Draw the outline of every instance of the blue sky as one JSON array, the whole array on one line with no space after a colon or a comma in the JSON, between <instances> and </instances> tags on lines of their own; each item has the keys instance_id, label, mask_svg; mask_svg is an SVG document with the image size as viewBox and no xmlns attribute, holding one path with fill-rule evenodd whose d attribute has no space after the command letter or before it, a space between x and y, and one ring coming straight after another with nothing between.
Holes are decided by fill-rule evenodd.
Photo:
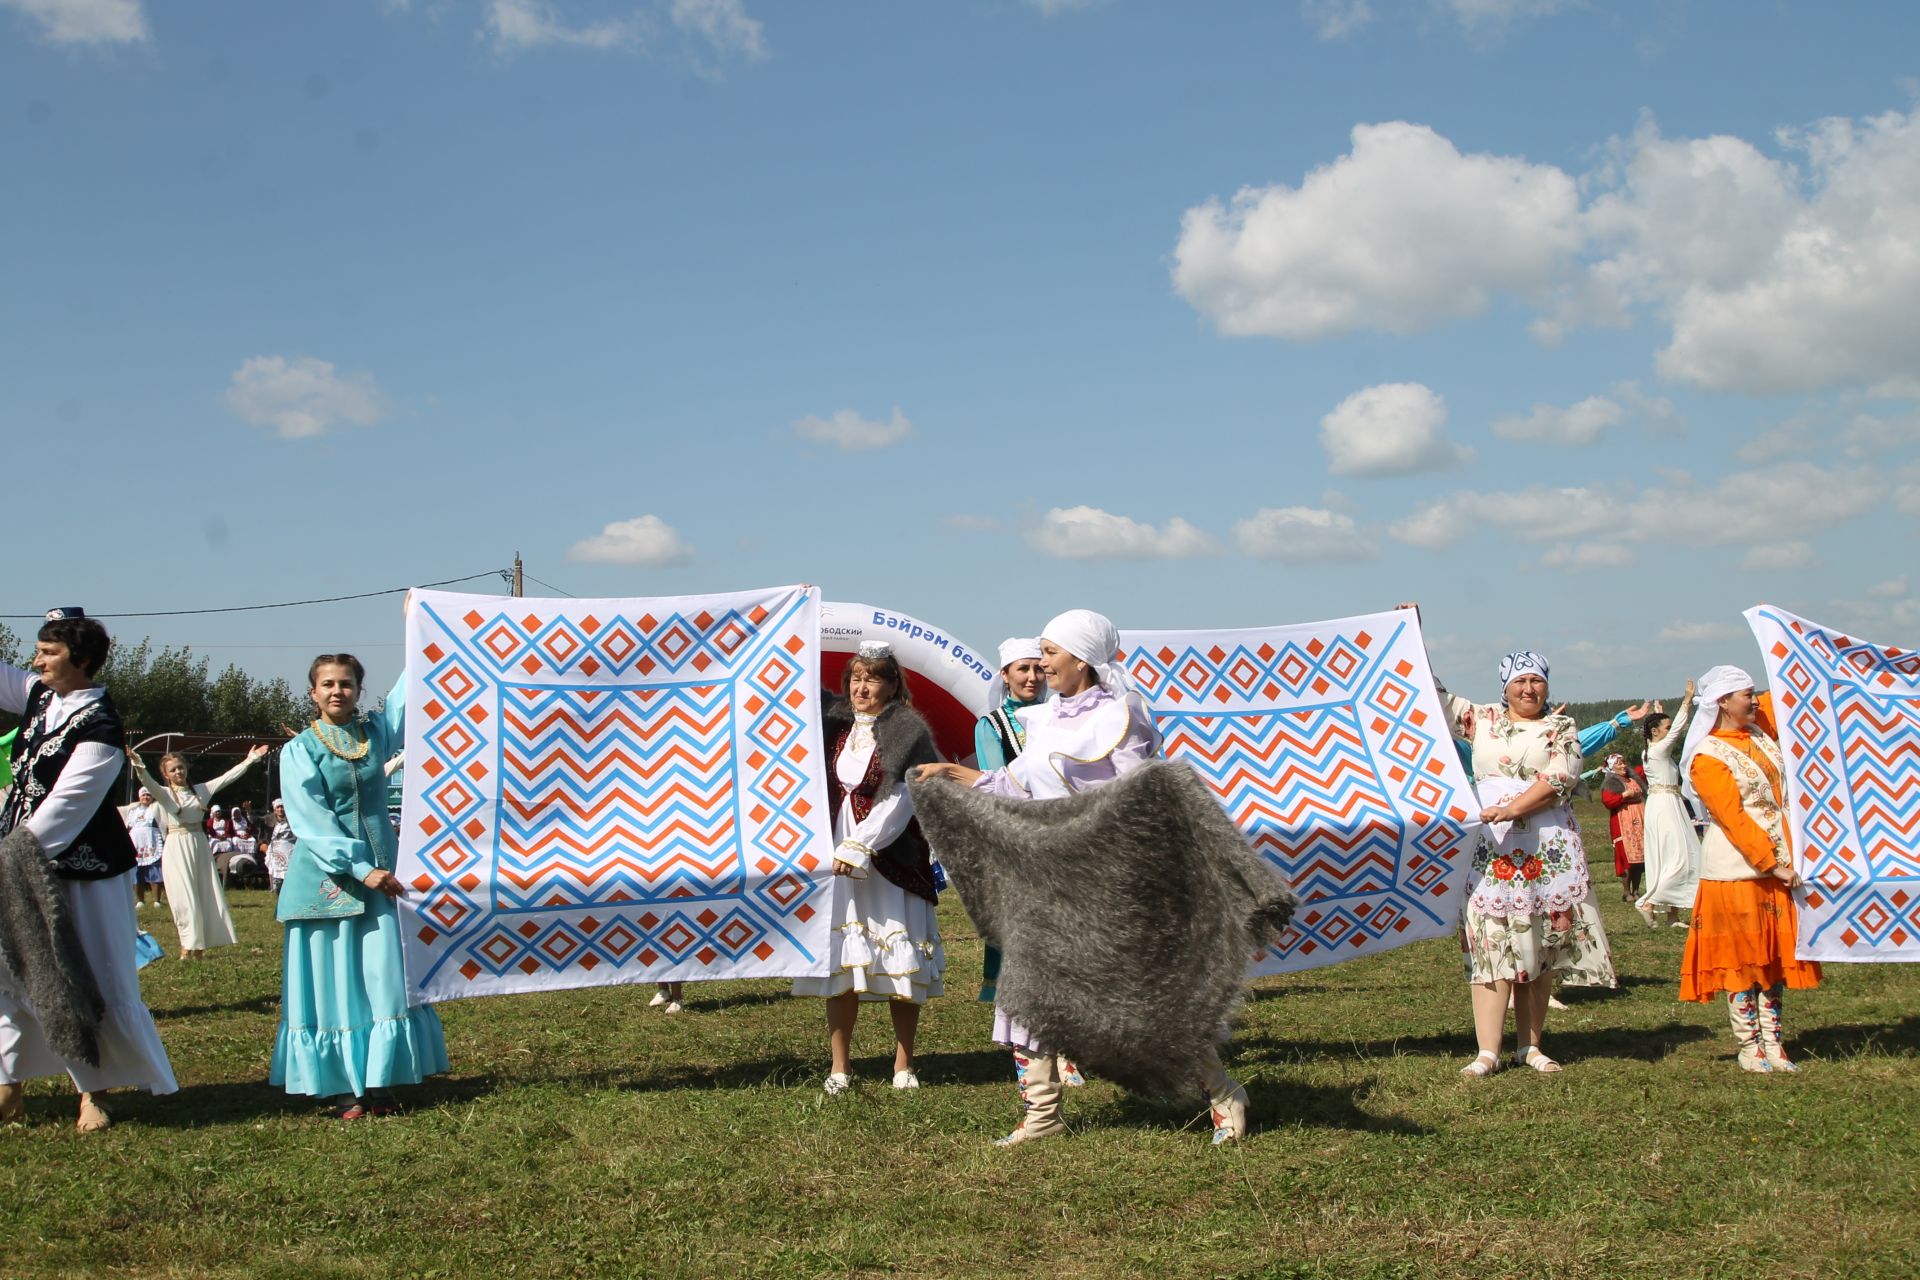
<instances>
[{"instance_id":1,"label":"blue sky","mask_svg":"<svg viewBox=\"0 0 1920 1280\"><path fill-rule=\"evenodd\" d=\"M0 0L0 409L16 459L14 542L0 612L79 602L101 613L251 603L427 582L503 567L518 550L537 579L577 595L687 594L793 581L918 615L982 648L1080 604L1144 629L1289 623L1422 601L1436 666L1456 689L1490 691L1497 654L1520 643L1550 655L1559 697L1668 695L1713 661L1759 662L1738 613L1762 599L1888 642L1920 646L1920 609L1908 599L1920 499L1920 11L1906 4L1578 3L1537 0L1277 0L1267 3L773 3L768 0L347 0L321 5ZM399 610L394 600L117 625L267 674L299 675L312 650L355 648L382 682L399 662Z\"/></svg>"}]
</instances>

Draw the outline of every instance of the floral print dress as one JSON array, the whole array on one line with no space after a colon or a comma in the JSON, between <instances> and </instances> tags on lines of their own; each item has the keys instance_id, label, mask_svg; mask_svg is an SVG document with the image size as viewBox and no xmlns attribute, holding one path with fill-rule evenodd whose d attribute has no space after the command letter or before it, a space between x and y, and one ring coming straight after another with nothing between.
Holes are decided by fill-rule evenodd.
<instances>
[{"instance_id":1,"label":"floral print dress","mask_svg":"<svg viewBox=\"0 0 1920 1280\"><path fill-rule=\"evenodd\" d=\"M1476 704L1438 689L1454 735L1470 743L1476 787L1483 807L1505 803L1544 779L1555 793L1556 802L1526 818L1487 827L1472 862L1461 933L1466 975L1469 982L1532 981L1553 973L1568 985L1616 985L1609 947L1591 893L1585 852L1569 800L1580 777L1581 753L1573 720L1560 714L1529 720L1515 718L1500 704Z\"/></svg>"}]
</instances>

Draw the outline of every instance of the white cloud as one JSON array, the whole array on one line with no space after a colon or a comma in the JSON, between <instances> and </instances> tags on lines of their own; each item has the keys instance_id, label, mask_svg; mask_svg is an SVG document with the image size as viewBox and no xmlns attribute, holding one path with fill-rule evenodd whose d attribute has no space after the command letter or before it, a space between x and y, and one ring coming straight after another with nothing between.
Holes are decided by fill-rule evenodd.
<instances>
[{"instance_id":1,"label":"white cloud","mask_svg":"<svg viewBox=\"0 0 1920 1280\"><path fill-rule=\"evenodd\" d=\"M1920 517L1920 465L1909 465L1899 472L1892 493L1892 501L1896 510L1905 515Z\"/></svg>"},{"instance_id":2,"label":"white cloud","mask_svg":"<svg viewBox=\"0 0 1920 1280\"><path fill-rule=\"evenodd\" d=\"M1625 567L1636 563L1637 555L1631 548L1614 543L1598 542L1567 543L1562 542L1554 545L1540 560L1541 567L1576 570Z\"/></svg>"},{"instance_id":3,"label":"white cloud","mask_svg":"<svg viewBox=\"0 0 1920 1280\"><path fill-rule=\"evenodd\" d=\"M1214 199L1186 211L1175 252L1174 283L1179 293L1230 336L1265 335L1305 342L1367 328L1410 334L1452 318L1482 314L1500 291L1542 299L1582 242L1577 184L1557 167L1484 154L1465 155L1425 125L1390 122L1354 126L1351 153L1308 174L1297 188L1282 184L1241 190L1227 206Z\"/></svg>"},{"instance_id":4,"label":"white cloud","mask_svg":"<svg viewBox=\"0 0 1920 1280\"><path fill-rule=\"evenodd\" d=\"M1920 223L1920 111L1779 130L1775 156L1736 136L1665 139L1650 122L1606 145L1600 164L1579 180L1554 165L1483 153L1463 154L1431 128L1401 121L1354 126L1349 153L1306 174L1299 184L1242 189L1228 205L1213 199L1186 210L1174 255L1173 284L1224 333L1307 341L1363 329L1405 334L1484 311L1503 294L1536 309L1535 338L1553 343L1574 325L1626 326L1651 316L1669 330L1656 362L1662 376L1711 390L1773 395L1842 385L1909 390L1920 358L1920 262L1911 229ZM1480 1L1472 8L1490 17L1531 7Z\"/></svg>"},{"instance_id":5,"label":"white cloud","mask_svg":"<svg viewBox=\"0 0 1920 1280\"><path fill-rule=\"evenodd\" d=\"M1293 564L1361 561L1376 557L1379 549L1373 538L1357 527L1351 516L1329 510L1295 506L1263 509L1234 525L1234 538L1241 550L1250 556Z\"/></svg>"},{"instance_id":6,"label":"white cloud","mask_svg":"<svg viewBox=\"0 0 1920 1280\"><path fill-rule=\"evenodd\" d=\"M1027 534L1027 542L1036 550L1058 558L1136 560L1185 558L1213 554L1219 549L1213 539L1183 519L1175 516L1160 528L1089 506L1049 509L1038 526Z\"/></svg>"},{"instance_id":7,"label":"white cloud","mask_svg":"<svg viewBox=\"0 0 1920 1280\"><path fill-rule=\"evenodd\" d=\"M1337 40L1349 35L1370 23L1375 16L1368 0L1302 0L1301 7L1303 18L1312 25L1322 40Z\"/></svg>"},{"instance_id":8,"label":"white cloud","mask_svg":"<svg viewBox=\"0 0 1920 1280\"><path fill-rule=\"evenodd\" d=\"M654 567L666 567L686 564L693 558L694 548L683 541L675 529L657 516L646 514L630 519L606 524L600 533L575 543L567 554L567 560L577 562Z\"/></svg>"},{"instance_id":9,"label":"white cloud","mask_svg":"<svg viewBox=\"0 0 1920 1280\"><path fill-rule=\"evenodd\" d=\"M1565 408L1537 403L1528 416L1496 419L1491 426L1494 434L1506 439L1570 445L1590 444L1598 440L1606 429L1621 422L1626 413L1618 403L1605 397L1593 396Z\"/></svg>"},{"instance_id":10,"label":"white cloud","mask_svg":"<svg viewBox=\"0 0 1920 1280\"><path fill-rule=\"evenodd\" d=\"M1662 642L1692 643L1735 639L1739 633L1733 626L1724 623L1704 622L1685 622L1677 621L1662 628L1655 638Z\"/></svg>"},{"instance_id":11,"label":"white cloud","mask_svg":"<svg viewBox=\"0 0 1920 1280\"><path fill-rule=\"evenodd\" d=\"M1634 502L1626 521L1631 537L1689 545L1749 545L1777 542L1832 527L1867 513L1886 497L1889 486L1870 468L1824 468L1809 462L1788 462L1727 475L1707 488L1644 491Z\"/></svg>"},{"instance_id":12,"label":"white cloud","mask_svg":"<svg viewBox=\"0 0 1920 1280\"><path fill-rule=\"evenodd\" d=\"M1391 535L1402 542L1429 548L1451 545L1483 526L1525 532L1531 535L1577 539L1605 530L1621 521L1626 507L1619 499L1597 490L1584 488L1537 488L1522 491L1490 492L1459 491L1425 504L1388 528Z\"/></svg>"},{"instance_id":13,"label":"white cloud","mask_svg":"<svg viewBox=\"0 0 1920 1280\"><path fill-rule=\"evenodd\" d=\"M1866 589L1866 595L1876 598L1899 598L1908 595L1908 583L1906 578L1902 577L1870 584Z\"/></svg>"},{"instance_id":14,"label":"white cloud","mask_svg":"<svg viewBox=\"0 0 1920 1280\"><path fill-rule=\"evenodd\" d=\"M761 23L748 15L741 0L671 0L670 19L678 29L702 36L719 54L735 54L753 60L764 59L768 54Z\"/></svg>"},{"instance_id":15,"label":"white cloud","mask_svg":"<svg viewBox=\"0 0 1920 1280\"><path fill-rule=\"evenodd\" d=\"M1810 545L1802 541L1790 541L1779 543L1755 545L1740 560L1740 568L1752 571L1786 571L1817 567L1820 563L1819 557Z\"/></svg>"},{"instance_id":16,"label":"white cloud","mask_svg":"<svg viewBox=\"0 0 1920 1280\"><path fill-rule=\"evenodd\" d=\"M318 436L343 423L362 426L375 425L388 414L388 402L369 372L342 374L329 362L306 356L258 356L247 359L233 374L221 400L234 415L254 426L271 427L282 439Z\"/></svg>"},{"instance_id":17,"label":"white cloud","mask_svg":"<svg viewBox=\"0 0 1920 1280\"><path fill-rule=\"evenodd\" d=\"M496 50L502 53L514 53L546 46L566 46L597 49L614 49L635 46L641 42L645 27L638 17L610 18L584 24L570 24L554 5L542 0L489 0L483 30L491 39Z\"/></svg>"},{"instance_id":18,"label":"white cloud","mask_svg":"<svg viewBox=\"0 0 1920 1280\"><path fill-rule=\"evenodd\" d=\"M856 452L883 448L900 443L915 434L915 426L895 407L889 420L883 422L864 419L853 410L843 409L826 418L810 415L792 424L796 433L801 439L833 445L845 452Z\"/></svg>"},{"instance_id":19,"label":"white cloud","mask_svg":"<svg viewBox=\"0 0 1920 1280\"><path fill-rule=\"evenodd\" d=\"M1669 399L1644 392L1636 380L1617 383L1612 389L1611 396L1631 417L1639 419L1647 430L1660 434L1682 434L1687 426L1686 418Z\"/></svg>"},{"instance_id":20,"label":"white cloud","mask_svg":"<svg viewBox=\"0 0 1920 1280\"><path fill-rule=\"evenodd\" d=\"M1442 397L1420 383L1396 383L1370 386L1350 395L1320 421L1320 436L1333 474L1388 475L1446 468L1471 459L1473 451L1448 440L1443 432L1448 414Z\"/></svg>"},{"instance_id":21,"label":"white cloud","mask_svg":"<svg viewBox=\"0 0 1920 1280\"><path fill-rule=\"evenodd\" d=\"M38 23L42 37L55 44L105 44L143 42L151 36L141 0L0 0L0 8L9 8Z\"/></svg>"}]
</instances>

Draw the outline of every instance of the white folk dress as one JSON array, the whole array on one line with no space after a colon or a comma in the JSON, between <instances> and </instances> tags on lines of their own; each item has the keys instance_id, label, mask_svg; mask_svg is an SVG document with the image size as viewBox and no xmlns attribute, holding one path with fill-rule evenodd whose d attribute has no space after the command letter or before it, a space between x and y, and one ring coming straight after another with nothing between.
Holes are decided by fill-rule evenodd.
<instances>
[{"instance_id":1,"label":"white folk dress","mask_svg":"<svg viewBox=\"0 0 1920 1280\"><path fill-rule=\"evenodd\" d=\"M1499 704L1476 704L1437 688L1455 736L1471 742L1474 778L1482 806L1492 807L1516 797L1542 778L1552 787L1556 801L1526 818L1488 827L1472 861L1462 925L1463 958L1468 982L1533 981L1553 973L1568 985L1617 985L1609 947L1591 896L1586 856L1569 800L1580 776L1580 749L1574 724L1567 716L1551 715L1532 720L1514 718ZM1556 914L1567 922L1555 928Z\"/></svg>"},{"instance_id":2,"label":"white folk dress","mask_svg":"<svg viewBox=\"0 0 1920 1280\"><path fill-rule=\"evenodd\" d=\"M1679 771L1674 757L1684 740L1691 699L1685 699L1662 740L1646 745L1644 765L1649 785L1644 817L1645 889L1637 907L1692 908L1698 890L1701 844L1682 800Z\"/></svg>"},{"instance_id":3,"label":"white folk dress","mask_svg":"<svg viewBox=\"0 0 1920 1280\"><path fill-rule=\"evenodd\" d=\"M236 940L228 905L216 878L211 845L202 827L213 796L243 774L253 761L243 759L238 765L209 782L177 790L155 781L143 766L137 770L140 783L148 788L164 815L165 838L161 857L167 899L183 951L196 951L234 944Z\"/></svg>"},{"instance_id":4,"label":"white folk dress","mask_svg":"<svg viewBox=\"0 0 1920 1280\"><path fill-rule=\"evenodd\" d=\"M60 884L81 947L106 1006L98 1032L99 1065L62 1058L49 1046L35 1010L0 956L0 1085L66 1073L80 1092L95 1092L120 1087L140 1087L157 1094L174 1093L178 1087L152 1016L140 994L134 943L138 932L132 886L133 871L101 880L61 880ZM26 824L50 856L65 850L79 834L121 773L123 756L89 743L79 745L59 781ZM24 710L34 676L0 663L0 707L17 714ZM55 727L102 692L97 687L57 699L45 712Z\"/></svg>"},{"instance_id":5,"label":"white folk dress","mask_svg":"<svg viewBox=\"0 0 1920 1280\"><path fill-rule=\"evenodd\" d=\"M870 850L883 850L901 836L913 817L912 801L903 785L872 805L864 821L854 818L851 791L865 780L875 748L874 716L860 714L833 766L845 792L832 820L837 859L856 868L850 876L833 876L829 976L794 979L793 995L831 997L855 990L863 1001L903 1000L918 1004L943 993L945 956L932 902L911 894L872 870Z\"/></svg>"}]
</instances>

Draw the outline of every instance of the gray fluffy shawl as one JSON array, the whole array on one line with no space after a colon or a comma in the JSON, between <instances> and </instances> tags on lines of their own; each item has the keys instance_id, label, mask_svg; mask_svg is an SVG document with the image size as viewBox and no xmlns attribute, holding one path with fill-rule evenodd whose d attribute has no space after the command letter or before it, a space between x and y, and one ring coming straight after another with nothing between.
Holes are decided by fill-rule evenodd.
<instances>
[{"instance_id":1,"label":"gray fluffy shawl","mask_svg":"<svg viewBox=\"0 0 1920 1280\"><path fill-rule=\"evenodd\" d=\"M910 783L917 816L982 936L1005 951L996 1004L1040 1041L1137 1093L1170 1097L1191 1097L1201 1078L1206 1051L1218 1041L1241 998L1247 970L1260 949L1287 925L1298 897L1248 844L1202 781L1185 765L1157 760L1087 794L1057 800L1013 801L938 781Z\"/></svg>"},{"instance_id":2,"label":"gray fluffy shawl","mask_svg":"<svg viewBox=\"0 0 1920 1280\"><path fill-rule=\"evenodd\" d=\"M38 1018L50 1047L63 1057L99 1066L98 1029L106 1008L45 849L29 829L22 824L0 840L0 952Z\"/></svg>"}]
</instances>

